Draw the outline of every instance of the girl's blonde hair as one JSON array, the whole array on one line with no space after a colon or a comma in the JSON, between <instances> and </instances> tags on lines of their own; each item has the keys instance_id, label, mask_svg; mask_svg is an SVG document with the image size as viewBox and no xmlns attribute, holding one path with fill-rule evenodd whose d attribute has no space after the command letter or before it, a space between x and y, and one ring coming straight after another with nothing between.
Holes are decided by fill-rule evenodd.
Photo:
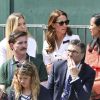
<instances>
[{"instance_id":1,"label":"girl's blonde hair","mask_svg":"<svg viewBox=\"0 0 100 100\"><path fill-rule=\"evenodd\" d=\"M12 57L12 50L11 50L9 45L8 42L8 41L10 34L16 30L18 26L18 20L21 18L25 19L24 16L20 13L13 13L10 15L9 16L6 23L5 32L5 36L7 40L7 56L6 54L7 57L6 58L8 59Z\"/></svg>"},{"instance_id":2,"label":"girl's blonde hair","mask_svg":"<svg viewBox=\"0 0 100 100\"><path fill-rule=\"evenodd\" d=\"M35 65L28 62L23 63L25 64L20 64L18 65L16 71L15 69L14 77L12 82L12 86L14 89L15 93L15 97L16 99L14 100L17 100L19 97L22 91L22 87L19 82L18 79L18 75L27 75L31 77L31 89L30 87L32 94L32 100L37 100L38 94L39 96L40 86L40 82L37 69Z\"/></svg>"}]
</instances>

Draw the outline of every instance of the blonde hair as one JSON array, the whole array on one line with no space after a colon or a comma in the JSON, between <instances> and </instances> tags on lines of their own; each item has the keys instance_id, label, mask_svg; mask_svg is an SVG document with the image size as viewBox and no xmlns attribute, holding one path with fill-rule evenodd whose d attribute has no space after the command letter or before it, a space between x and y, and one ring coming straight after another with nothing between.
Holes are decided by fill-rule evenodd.
<instances>
[{"instance_id":1,"label":"blonde hair","mask_svg":"<svg viewBox=\"0 0 100 100\"><path fill-rule=\"evenodd\" d=\"M16 99L14 100L18 100L19 97L22 91L22 87L19 82L18 79L18 75L27 75L31 77L31 88L32 96L32 100L37 100L38 94L39 96L40 86L40 82L37 69L35 65L28 62L26 62L23 64L18 65L18 67L15 71L14 76L12 83L12 85L11 85L14 89L15 93L15 97Z\"/></svg>"},{"instance_id":2,"label":"blonde hair","mask_svg":"<svg viewBox=\"0 0 100 100\"><path fill-rule=\"evenodd\" d=\"M25 19L24 18L24 16L20 13L13 13L10 15L9 16L6 23L5 31L5 35L7 39L7 53L6 58L8 59L12 57L12 50L11 50L9 45L8 42L9 37L11 33L15 31L18 26L18 20L21 18Z\"/></svg>"}]
</instances>

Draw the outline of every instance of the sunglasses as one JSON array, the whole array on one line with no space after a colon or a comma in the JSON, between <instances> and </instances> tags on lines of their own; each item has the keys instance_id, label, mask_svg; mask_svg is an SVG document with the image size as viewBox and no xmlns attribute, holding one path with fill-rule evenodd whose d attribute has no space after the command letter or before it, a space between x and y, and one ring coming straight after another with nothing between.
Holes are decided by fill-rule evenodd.
<instances>
[{"instance_id":1,"label":"sunglasses","mask_svg":"<svg viewBox=\"0 0 100 100\"><path fill-rule=\"evenodd\" d=\"M17 68L25 67L23 68L27 67L25 65L21 63L17 63L16 66L17 64Z\"/></svg>"},{"instance_id":2,"label":"sunglasses","mask_svg":"<svg viewBox=\"0 0 100 100\"><path fill-rule=\"evenodd\" d=\"M55 22L57 23L61 26L63 26L65 22L66 26L67 25L69 24L69 20L64 20L66 21L59 21Z\"/></svg>"}]
</instances>

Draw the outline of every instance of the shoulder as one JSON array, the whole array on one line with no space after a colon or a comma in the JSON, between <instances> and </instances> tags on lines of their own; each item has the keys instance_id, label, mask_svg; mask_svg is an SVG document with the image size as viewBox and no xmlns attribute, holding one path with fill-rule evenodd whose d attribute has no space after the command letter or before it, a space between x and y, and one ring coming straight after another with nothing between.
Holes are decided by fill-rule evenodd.
<instances>
[{"instance_id":1,"label":"shoulder","mask_svg":"<svg viewBox=\"0 0 100 100\"><path fill-rule=\"evenodd\" d=\"M10 64L11 60L10 58L9 60L8 60L1 65L0 68L2 68L6 67Z\"/></svg>"},{"instance_id":2,"label":"shoulder","mask_svg":"<svg viewBox=\"0 0 100 100\"><path fill-rule=\"evenodd\" d=\"M85 63L83 63L84 72L85 70L88 74L89 73L95 74L96 73L94 69L87 64Z\"/></svg>"},{"instance_id":3,"label":"shoulder","mask_svg":"<svg viewBox=\"0 0 100 100\"><path fill-rule=\"evenodd\" d=\"M15 92L13 88L11 87L9 87L6 91L8 96L8 100L14 100L15 98Z\"/></svg>"},{"instance_id":4,"label":"shoulder","mask_svg":"<svg viewBox=\"0 0 100 100\"><path fill-rule=\"evenodd\" d=\"M43 45L43 46L48 47L48 44L46 40L44 40Z\"/></svg>"},{"instance_id":5,"label":"shoulder","mask_svg":"<svg viewBox=\"0 0 100 100\"><path fill-rule=\"evenodd\" d=\"M30 61L36 65L37 66L41 66L39 65L44 64L42 59L42 55L39 56L39 55L35 57L31 57L30 55Z\"/></svg>"},{"instance_id":6,"label":"shoulder","mask_svg":"<svg viewBox=\"0 0 100 100\"><path fill-rule=\"evenodd\" d=\"M65 68L63 67L67 66L67 60L60 60L55 62L54 61L53 67L55 70L59 70Z\"/></svg>"},{"instance_id":7,"label":"shoulder","mask_svg":"<svg viewBox=\"0 0 100 100\"><path fill-rule=\"evenodd\" d=\"M36 43L36 40L32 37L28 37L28 42L32 42Z\"/></svg>"},{"instance_id":8,"label":"shoulder","mask_svg":"<svg viewBox=\"0 0 100 100\"><path fill-rule=\"evenodd\" d=\"M6 48L7 40L5 37L4 39L0 41L0 48Z\"/></svg>"}]
</instances>

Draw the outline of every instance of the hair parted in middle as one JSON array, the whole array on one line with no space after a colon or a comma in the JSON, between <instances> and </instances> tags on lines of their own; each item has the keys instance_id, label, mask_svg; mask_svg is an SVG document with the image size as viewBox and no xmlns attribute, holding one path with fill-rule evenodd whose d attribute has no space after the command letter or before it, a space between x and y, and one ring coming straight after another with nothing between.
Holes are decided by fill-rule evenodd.
<instances>
[{"instance_id":1,"label":"hair parted in middle","mask_svg":"<svg viewBox=\"0 0 100 100\"><path fill-rule=\"evenodd\" d=\"M18 75L24 75L32 77L31 78L31 85L30 83L32 94L32 100L37 100L38 94L39 96L40 86L40 82L38 73L37 69L35 65L31 63L26 61L27 62L21 63L23 64L18 64L14 73L13 82L12 80L12 85L10 85L14 88L15 94L15 96L16 100L18 99L22 91L22 86L21 86L19 81L18 80Z\"/></svg>"}]
</instances>

